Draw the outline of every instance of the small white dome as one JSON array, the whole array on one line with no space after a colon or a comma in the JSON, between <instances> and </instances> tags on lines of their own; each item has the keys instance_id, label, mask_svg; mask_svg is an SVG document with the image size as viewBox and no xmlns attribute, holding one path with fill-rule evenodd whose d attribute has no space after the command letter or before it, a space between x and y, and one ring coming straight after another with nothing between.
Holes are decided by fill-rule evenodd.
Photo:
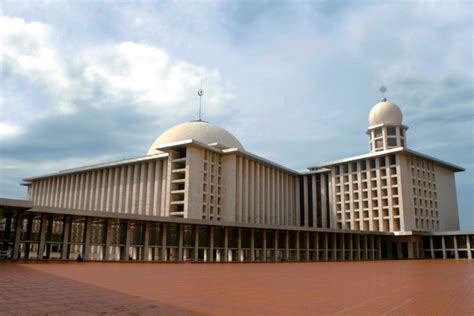
<instances>
[{"instance_id":1,"label":"small white dome","mask_svg":"<svg viewBox=\"0 0 474 316\"><path fill-rule=\"evenodd\" d=\"M395 104L389 101L383 100L383 101L375 105L370 112L369 117L369 126L380 125L378 124L397 125L402 125L403 116L401 111L399 107Z\"/></svg>"},{"instance_id":2,"label":"small white dome","mask_svg":"<svg viewBox=\"0 0 474 316\"><path fill-rule=\"evenodd\" d=\"M192 121L190 122L186 122L175 126L167 130L156 139L148 150L148 155L153 154L160 153L160 151L156 149L159 146L184 140L191 139L207 144L218 143L229 148L237 148L241 150L245 150L242 145L235 136L226 130L220 127L204 121Z\"/></svg>"}]
</instances>

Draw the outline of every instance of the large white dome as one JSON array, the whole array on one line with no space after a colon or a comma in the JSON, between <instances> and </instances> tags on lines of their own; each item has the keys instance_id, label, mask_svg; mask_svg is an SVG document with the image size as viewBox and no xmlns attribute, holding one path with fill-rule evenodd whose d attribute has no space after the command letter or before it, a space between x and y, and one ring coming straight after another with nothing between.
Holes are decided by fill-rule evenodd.
<instances>
[{"instance_id":1,"label":"large white dome","mask_svg":"<svg viewBox=\"0 0 474 316\"><path fill-rule=\"evenodd\" d=\"M229 148L237 148L241 150L245 150L242 145L235 136L226 130L220 127L204 121L192 121L190 122L186 122L175 126L167 130L156 139L148 150L147 155L159 153L161 152L155 148L162 145L172 143L189 139L193 139L206 144L218 143Z\"/></svg>"},{"instance_id":2,"label":"large white dome","mask_svg":"<svg viewBox=\"0 0 474 316\"><path fill-rule=\"evenodd\" d=\"M383 100L375 105L370 112L369 117L369 126L380 125L378 124L395 125L402 125L403 116L401 111L399 107L395 104L389 101Z\"/></svg>"}]
</instances>

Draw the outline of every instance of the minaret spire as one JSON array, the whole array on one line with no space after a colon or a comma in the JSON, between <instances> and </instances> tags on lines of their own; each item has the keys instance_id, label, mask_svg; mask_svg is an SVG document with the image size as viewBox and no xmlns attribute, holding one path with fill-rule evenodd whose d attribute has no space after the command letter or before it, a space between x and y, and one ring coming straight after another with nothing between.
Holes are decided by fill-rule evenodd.
<instances>
[{"instance_id":1,"label":"minaret spire","mask_svg":"<svg viewBox=\"0 0 474 316\"><path fill-rule=\"evenodd\" d=\"M201 87L198 91L199 101L199 114L198 121L202 121L201 116L202 97L204 94L204 90L202 88L202 81L201 83Z\"/></svg>"},{"instance_id":2,"label":"minaret spire","mask_svg":"<svg viewBox=\"0 0 474 316\"><path fill-rule=\"evenodd\" d=\"M382 85L379 89L379 90L382 94L382 98L381 101L383 102L387 101L386 96L385 98L385 93L387 90L387 88L386 87Z\"/></svg>"}]
</instances>

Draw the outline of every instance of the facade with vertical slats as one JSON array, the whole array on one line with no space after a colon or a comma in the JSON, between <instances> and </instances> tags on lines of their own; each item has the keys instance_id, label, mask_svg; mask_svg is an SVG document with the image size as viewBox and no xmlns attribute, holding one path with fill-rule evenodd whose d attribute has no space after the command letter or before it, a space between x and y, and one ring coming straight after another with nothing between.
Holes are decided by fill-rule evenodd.
<instances>
[{"instance_id":1,"label":"facade with vertical slats","mask_svg":"<svg viewBox=\"0 0 474 316\"><path fill-rule=\"evenodd\" d=\"M424 232L458 230L459 224L454 173L465 169L405 148L407 126L402 124L403 116L398 106L384 99L370 111L368 133L371 153L324 164L298 172L248 152L234 136L222 128L200 120L180 124L163 133L151 146L146 156L105 164L67 170L53 174L25 179L30 199L38 206L122 214L178 217L216 223L256 224L308 228L328 228L357 231L394 232L399 233L417 231Z\"/></svg>"}]
</instances>

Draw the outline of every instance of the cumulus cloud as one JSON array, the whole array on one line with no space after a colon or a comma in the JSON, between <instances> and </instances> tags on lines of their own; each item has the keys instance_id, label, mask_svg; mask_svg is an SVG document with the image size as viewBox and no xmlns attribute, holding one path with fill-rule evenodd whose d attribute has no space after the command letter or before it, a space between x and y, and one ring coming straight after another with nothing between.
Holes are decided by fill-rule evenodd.
<instances>
[{"instance_id":1,"label":"cumulus cloud","mask_svg":"<svg viewBox=\"0 0 474 316\"><path fill-rule=\"evenodd\" d=\"M92 49L78 50L73 57L58 47L54 40L55 32L49 25L39 22L28 22L18 18L13 18L2 16L0 20L0 44L2 48L1 68L4 81L22 80L37 88L45 98L22 109L24 116L17 119L18 122L27 123L33 119L53 115L66 115L80 111L81 104L87 103L100 108L114 107L127 108L147 114L162 122L173 120L177 116L185 116L196 112L197 99L196 92L203 83L206 91L206 112L217 114L224 108L216 106L224 104L232 97L224 83L218 71L171 58L167 52L155 46L129 42L98 46ZM13 116L8 112L18 111L19 105L6 101L2 102L3 120Z\"/></svg>"},{"instance_id":2,"label":"cumulus cloud","mask_svg":"<svg viewBox=\"0 0 474 316\"><path fill-rule=\"evenodd\" d=\"M0 139L7 139L15 137L23 133L25 131L19 126L10 124L2 123L0 121Z\"/></svg>"},{"instance_id":3,"label":"cumulus cloud","mask_svg":"<svg viewBox=\"0 0 474 316\"><path fill-rule=\"evenodd\" d=\"M12 77L18 76L32 84L37 85L46 92L51 102L47 106L39 104L37 108L21 109L24 111L33 111L37 113L45 114L51 112L67 113L72 111L73 107L71 102L72 82L62 58L58 53L54 46L53 41L52 29L46 24L39 22L27 22L19 18L13 18L2 16L0 18L0 32L1 60L0 67L2 75L2 81L8 80ZM9 108L16 108L15 104ZM14 111L19 109L11 109Z\"/></svg>"},{"instance_id":4,"label":"cumulus cloud","mask_svg":"<svg viewBox=\"0 0 474 316\"><path fill-rule=\"evenodd\" d=\"M182 61L173 61L166 52L156 47L128 42L124 42L117 45L86 52L82 57L82 82L86 96L98 107L114 106L126 104L136 107L138 111L155 116L166 118L170 116L182 115L193 112L195 113L197 101L196 92L202 82L206 91L205 101L207 112L219 112L223 108L218 106L226 103L232 96L224 90L220 74L215 70L211 70ZM99 95L94 93L98 91Z\"/></svg>"}]
</instances>

